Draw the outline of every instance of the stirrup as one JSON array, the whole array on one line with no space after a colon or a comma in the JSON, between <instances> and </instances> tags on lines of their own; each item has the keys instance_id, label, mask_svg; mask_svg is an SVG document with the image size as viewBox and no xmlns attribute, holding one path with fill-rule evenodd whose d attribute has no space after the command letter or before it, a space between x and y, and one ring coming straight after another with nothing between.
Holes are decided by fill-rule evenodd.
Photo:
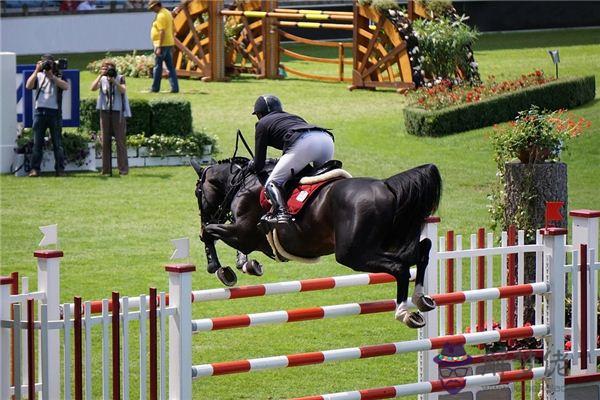
<instances>
[{"instance_id":1,"label":"stirrup","mask_svg":"<svg viewBox=\"0 0 600 400\"><path fill-rule=\"evenodd\" d=\"M288 212L280 211L275 216L276 222L279 224L288 224L290 223L292 218L290 214Z\"/></svg>"},{"instance_id":2,"label":"stirrup","mask_svg":"<svg viewBox=\"0 0 600 400\"><path fill-rule=\"evenodd\" d=\"M276 214L272 213L269 212L262 216L259 221L259 225L262 224L267 224L269 225L276 224L278 220Z\"/></svg>"}]
</instances>

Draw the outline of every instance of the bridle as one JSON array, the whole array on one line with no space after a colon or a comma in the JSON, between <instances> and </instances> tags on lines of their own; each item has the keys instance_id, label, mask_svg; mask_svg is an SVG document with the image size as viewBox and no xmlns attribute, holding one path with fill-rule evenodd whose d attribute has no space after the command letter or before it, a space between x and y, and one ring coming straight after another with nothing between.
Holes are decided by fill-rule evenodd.
<instances>
[{"instance_id":1,"label":"bridle","mask_svg":"<svg viewBox=\"0 0 600 400\"><path fill-rule=\"evenodd\" d=\"M252 158L254 158L254 155L243 135L239 129L236 131L236 140L234 154L230 159L221 160L216 163L220 164L229 163L230 165L229 170L231 178L229 180L227 189L223 200L216 209L216 213L209 220L204 218L202 203L210 204L206 198L202 189L206 179L206 172L214 166L207 167L203 171L199 181L201 197L200 200L200 215L203 226L210 224L223 224L229 222L235 222L231 210L231 204L235 196L243 185L247 177L252 174L246 166L250 160L245 157L237 156L240 139ZM238 171L233 171L235 167Z\"/></svg>"},{"instance_id":2,"label":"bridle","mask_svg":"<svg viewBox=\"0 0 600 400\"><path fill-rule=\"evenodd\" d=\"M247 177L252 174L249 170L240 164L247 164L249 159L242 157L233 157L229 159L218 161L219 164L230 163L230 178L228 179L226 192L224 197L220 204L216 207L216 211L210 218L206 218L203 214L204 209L203 204L211 205L204 193L203 186L206 180L207 171L214 166L210 166L203 170L202 174L199 180L200 194L200 214L203 225L214 224L223 224L229 222L235 222L231 210L231 205L235 196L242 187Z\"/></svg>"}]
</instances>

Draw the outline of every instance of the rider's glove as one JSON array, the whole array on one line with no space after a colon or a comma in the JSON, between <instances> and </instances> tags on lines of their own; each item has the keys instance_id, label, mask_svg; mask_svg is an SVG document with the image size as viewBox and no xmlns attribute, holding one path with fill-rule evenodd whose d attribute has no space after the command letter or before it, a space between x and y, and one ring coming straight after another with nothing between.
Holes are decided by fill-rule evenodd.
<instances>
[{"instance_id":1,"label":"rider's glove","mask_svg":"<svg viewBox=\"0 0 600 400\"><path fill-rule=\"evenodd\" d=\"M255 172L255 165L254 160L250 160L247 165L246 168L248 171L252 173Z\"/></svg>"}]
</instances>

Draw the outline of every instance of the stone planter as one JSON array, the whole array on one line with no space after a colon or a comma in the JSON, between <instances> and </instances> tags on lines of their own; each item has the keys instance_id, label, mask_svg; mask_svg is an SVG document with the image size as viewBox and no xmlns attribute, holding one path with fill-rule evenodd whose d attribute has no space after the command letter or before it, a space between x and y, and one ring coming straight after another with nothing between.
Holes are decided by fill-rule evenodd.
<instances>
[{"instance_id":1,"label":"stone planter","mask_svg":"<svg viewBox=\"0 0 600 400\"><path fill-rule=\"evenodd\" d=\"M527 212L530 216L534 226L541 229L544 225L546 201L563 201L566 205L568 200L567 189L567 165L563 163L549 163L524 164L520 163L509 163L505 165L506 171L505 179L507 200L505 207L505 216L508 221L513 220L521 207L523 195L531 194L534 198L529 204ZM565 219L560 227L566 227L567 211L564 205L561 212Z\"/></svg>"},{"instance_id":2,"label":"stone planter","mask_svg":"<svg viewBox=\"0 0 600 400\"><path fill-rule=\"evenodd\" d=\"M545 227L545 206L547 201L560 201L564 203L561 213L564 218L560 223L553 223L553 226L566 228L568 219L567 206L568 202L567 179L567 164L548 162L527 164L519 163L509 163L505 165L506 170L505 177L506 192L505 221L517 221L519 213L524 210L534 228L539 229ZM535 282L535 261L536 255L532 253L526 253L523 259L524 267L524 283ZM533 323L535 319L535 312L531 298L525 298L525 310L524 321ZM509 228L504 225L503 230Z\"/></svg>"},{"instance_id":3,"label":"stone planter","mask_svg":"<svg viewBox=\"0 0 600 400\"><path fill-rule=\"evenodd\" d=\"M147 147L146 146L142 146L137 149L139 158L140 157L147 157L149 156L149 152Z\"/></svg>"},{"instance_id":4,"label":"stone planter","mask_svg":"<svg viewBox=\"0 0 600 400\"><path fill-rule=\"evenodd\" d=\"M65 171L96 171L95 148L95 142L91 142L87 144L88 150L88 154L85 160L80 163L67 162L65 166ZM44 150L42 161L40 168L42 172L54 172L54 164L55 162L53 150ZM25 156L22 154L17 154L15 165L22 165ZM25 175L25 171L22 169L14 175L20 176Z\"/></svg>"}]
</instances>

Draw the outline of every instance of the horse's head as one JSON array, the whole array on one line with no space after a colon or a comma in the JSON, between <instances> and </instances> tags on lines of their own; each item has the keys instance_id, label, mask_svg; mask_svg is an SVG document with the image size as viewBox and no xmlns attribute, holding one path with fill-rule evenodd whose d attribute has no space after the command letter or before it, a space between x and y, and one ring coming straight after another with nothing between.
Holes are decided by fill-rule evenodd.
<instances>
[{"instance_id":1,"label":"horse's head","mask_svg":"<svg viewBox=\"0 0 600 400\"><path fill-rule=\"evenodd\" d=\"M202 222L203 226L210 223L225 223L230 209L230 204L235 191L234 187L236 184L235 179L248 163L248 159L240 157L223 160L204 168L194 161L190 163L198 175L195 191Z\"/></svg>"}]
</instances>

